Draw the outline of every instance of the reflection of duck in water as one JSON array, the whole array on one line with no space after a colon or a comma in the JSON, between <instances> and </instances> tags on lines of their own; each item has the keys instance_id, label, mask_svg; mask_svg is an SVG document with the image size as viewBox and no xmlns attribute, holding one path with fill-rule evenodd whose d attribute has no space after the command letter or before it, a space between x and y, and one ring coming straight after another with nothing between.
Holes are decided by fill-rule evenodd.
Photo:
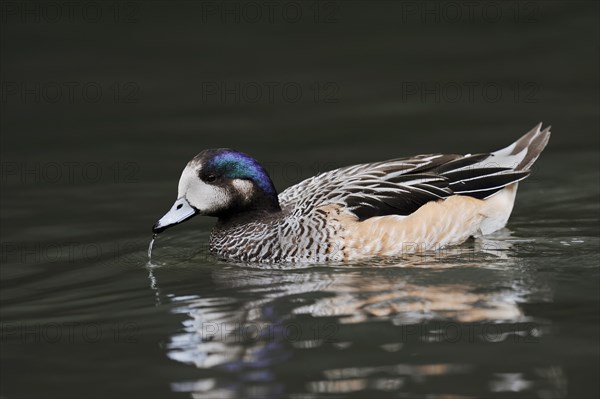
<instances>
[{"instance_id":1,"label":"reflection of duck in water","mask_svg":"<svg viewBox=\"0 0 600 399\"><path fill-rule=\"evenodd\" d=\"M219 217L210 240L211 251L223 258L236 261L265 262L299 262L346 261L375 256L393 256L433 249L461 243L471 236L491 233L505 226L512 210L518 182L529 175L529 169L545 147L550 135L549 127L542 131L540 124L513 144L496 152L472 155L425 155L347 167L320 174L287 189L278 195L266 171L257 161L245 154L227 149L207 150L200 153L186 165L179 182L178 198L170 211L155 224L153 230L156 234L197 214Z\"/></svg>"},{"instance_id":2,"label":"reflection of duck in water","mask_svg":"<svg viewBox=\"0 0 600 399\"><path fill-rule=\"evenodd\" d=\"M265 362L267 358L274 362L286 356L291 344L311 346L314 340L338 339L330 326L334 325L389 320L396 325L407 325L423 323L434 319L468 323L477 322L498 322L519 323L527 320L519 304L520 300L529 293L526 287L513 286L509 289L480 291L468 284L444 283L442 276L439 283L419 283L417 279L400 275L392 277L382 269L369 273L363 268L359 270L346 269L342 272L277 270L237 269L214 269L211 276L215 284L223 289L233 289L236 296L241 296L240 301L226 297L188 298L182 301L176 312L190 315L184 333L173 337L170 346L171 358L203 368L226 364L228 368L248 367ZM319 322L321 336L314 336L313 327L298 327L293 318L306 314L311 320ZM487 270L490 281L496 277L496 271ZM270 287L270 290L261 289L257 291L255 287ZM428 270L418 270L420 276Z\"/></svg>"},{"instance_id":3,"label":"reflection of duck in water","mask_svg":"<svg viewBox=\"0 0 600 399\"><path fill-rule=\"evenodd\" d=\"M477 342L497 342L482 339L480 326L490 326L489 337L513 342L530 338L532 325L520 303L523 298L547 289L539 279L532 280L513 258L499 260L490 268L440 262L440 269L418 269L402 267L323 268L294 270L281 270L229 267L198 270L191 267L186 281L199 281L214 287L213 295L187 296L194 291L186 282L186 292L172 298L178 305L176 312L186 315L183 331L172 336L167 350L170 358L205 370L196 382L175 384L177 390L195 392L200 397L234 396L248 397L258 389L279 398L277 393L303 391L341 394L371 389L380 390L391 388L411 391L404 385L416 382L426 385L450 376L466 380L474 375L470 363L478 361L471 348L477 348ZM452 350L467 349L456 362L435 356L414 358L410 353L431 353L436 343L455 338L457 330L462 332L462 339L452 342ZM484 346L475 352L494 354L500 347ZM494 379L501 368L488 370L490 382ZM372 365L366 352L376 354L377 366ZM297 384L285 385L291 372ZM379 386L382 375L386 376L386 384ZM513 334L505 337L497 332ZM480 370L478 378L486 378ZM488 257L486 263L495 263ZM445 325L452 325L443 331Z\"/></svg>"}]
</instances>

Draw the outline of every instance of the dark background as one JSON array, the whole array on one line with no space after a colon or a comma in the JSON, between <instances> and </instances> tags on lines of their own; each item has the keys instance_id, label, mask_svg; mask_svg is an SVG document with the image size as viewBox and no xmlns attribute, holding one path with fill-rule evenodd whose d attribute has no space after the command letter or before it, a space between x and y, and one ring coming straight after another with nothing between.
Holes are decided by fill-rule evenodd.
<instances>
[{"instance_id":1,"label":"dark background","mask_svg":"<svg viewBox=\"0 0 600 399\"><path fill-rule=\"evenodd\" d=\"M80 3L2 2L2 92L1 145L3 185L26 189L36 185L63 184L73 191L100 181L109 183L101 193L104 197L122 196L125 211L131 204L160 214L168 205L163 196L173 197L179 172L191 157L205 148L230 147L249 153L268 167L279 190L317 172L345 164L433 152L486 152L509 144L540 121L554 125L550 151L598 148L598 4L593 1L557 2L392 2L285 2L279 5L257 2L86 2ZM54 213L48 198L34 205L30 212ZM152 223L145 219L130 220L135 230ZM2 199L10 198L10 190L3 190ZM3 219L12 215L3 206ZM87 211L96 210L97 204L88 204ZM2 231L12 231L6 223Z\"/></svg>"},{"instance_id":2,"label":"dark background","mask_svg":"<svg viewBox=\"0 0 600 399\"><path fill-rule=\"evenodd\" d=\"M551 231L574 235L572 223L583 223L597 235L599 148L599 3L595 1L522 1L476 2L393 1L175 2L145 1L1 2L0 114L2 278L2 319L6 324L39 320L92 320L118 314L147 328L140 345L108 349L90 346L16 346L2 359L3 393L33 394L55 389L56 381L66 382L59 396L134 394L144 396L170 393L168 384L195 371L168 361L158 345L180 328L169 311L147 303L147 272L140 276L152 225L175 200L178 177L187 161L204 148L231 147L251 154L267 167L279 191L318 172L343 165L432 152L472 153L495 150L508 145L541 121L553 126L552 140L517 200L514 227L544 222ZM554 287L561 304L549 303L560 315L541 312L535 316L561 326L563 332L589 334L546 341L547 363L564 365L571 396L597 395L597 346L589 347L597 332L597 242L591 239L583 267L568 285L561 277L531 278ZM101 267L78 252L90 245L133 251L137 262ZM207 231L214 221L197 218L170 237L185 237L184 232ZM60 252L56 261L48 255L48 248L71 248L75 253ZM556 251L555 261L566 265L576 257ZM119 302L122 292L138 296L137 301ZM465 394L485 397L485 387ZM86 392L85 384L97 384L97 392ZM205 279L207 293L218 284ZM574 307L588 312L572 316ZM112 387L101 383L105 378L116 384Z\"/></svg>"}]
</instances>

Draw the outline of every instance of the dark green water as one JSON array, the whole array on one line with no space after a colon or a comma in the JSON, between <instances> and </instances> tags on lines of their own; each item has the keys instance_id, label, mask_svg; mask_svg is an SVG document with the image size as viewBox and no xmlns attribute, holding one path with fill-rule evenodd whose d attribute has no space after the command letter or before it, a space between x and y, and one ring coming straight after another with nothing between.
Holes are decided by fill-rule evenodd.
<instances>
[{"instance_id":1,"label":"dark green water","mask_svg":"<svg viewBox=\"0 0 600 399\"><path fill-rule=\"evenodd\" d=\"M266 4L258 3L259 16L244 3L89 2L70 13L29 1L27 10L11 2L2 4L1 95L1 353L0 394L1 398L164 397L224 398L411 397L445 398L488 397L599 397L599 189L598 6L596 2L520 2L482 3L469 14L469 2L452 2L460 14L437 2L353 2L290 2L270 13ZM463 153L495 150L509 144L540 121L553 126L553 137L527 180L520 185L515 208L507 228L483 240L475 240L441 254L340 265L293 268L253 268L219 262L208 254L207 239L213 220L198 218L165 232L155 243L152 264L146 259L151 226L171 206L182 166L204 148L231 147L247 152L267 166L279 191L311 175L337 166L431 152Z\"/></svg>"}]
</instances>

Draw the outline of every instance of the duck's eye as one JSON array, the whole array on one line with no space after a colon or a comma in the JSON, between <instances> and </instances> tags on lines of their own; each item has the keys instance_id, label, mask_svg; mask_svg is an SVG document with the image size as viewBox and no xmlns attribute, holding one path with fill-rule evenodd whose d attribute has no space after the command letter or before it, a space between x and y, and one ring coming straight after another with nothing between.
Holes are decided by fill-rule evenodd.
<instances>
[{"instance_id":1,"label":"duck's eye","mask_svg":"<svg viewBox=\"0 0 600 399\"><path fill-rule=\"evenodd\" d=\"M211 174L206 177L206 181L209 182L214 182L216 180L216 176Z\"/></svg>"}]
</instances>

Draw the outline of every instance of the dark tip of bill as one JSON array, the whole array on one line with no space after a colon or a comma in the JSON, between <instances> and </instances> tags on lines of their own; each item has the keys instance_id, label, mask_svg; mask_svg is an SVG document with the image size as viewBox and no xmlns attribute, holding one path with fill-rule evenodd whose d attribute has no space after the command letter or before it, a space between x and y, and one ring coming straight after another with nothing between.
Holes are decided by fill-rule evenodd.
<instances>
[{"instance_id":1,"label":"dark tip of bill","mask_svg":"<svg viewBox=\"0 0 600 399\"><path fill-rule=\"evenodd\" d=\"M157 223L152 227L152 231L155 238L158 234L159 234L167 228L165 226L159 227L158 228L158 223Z\"/></svg>"}]
</instances>

